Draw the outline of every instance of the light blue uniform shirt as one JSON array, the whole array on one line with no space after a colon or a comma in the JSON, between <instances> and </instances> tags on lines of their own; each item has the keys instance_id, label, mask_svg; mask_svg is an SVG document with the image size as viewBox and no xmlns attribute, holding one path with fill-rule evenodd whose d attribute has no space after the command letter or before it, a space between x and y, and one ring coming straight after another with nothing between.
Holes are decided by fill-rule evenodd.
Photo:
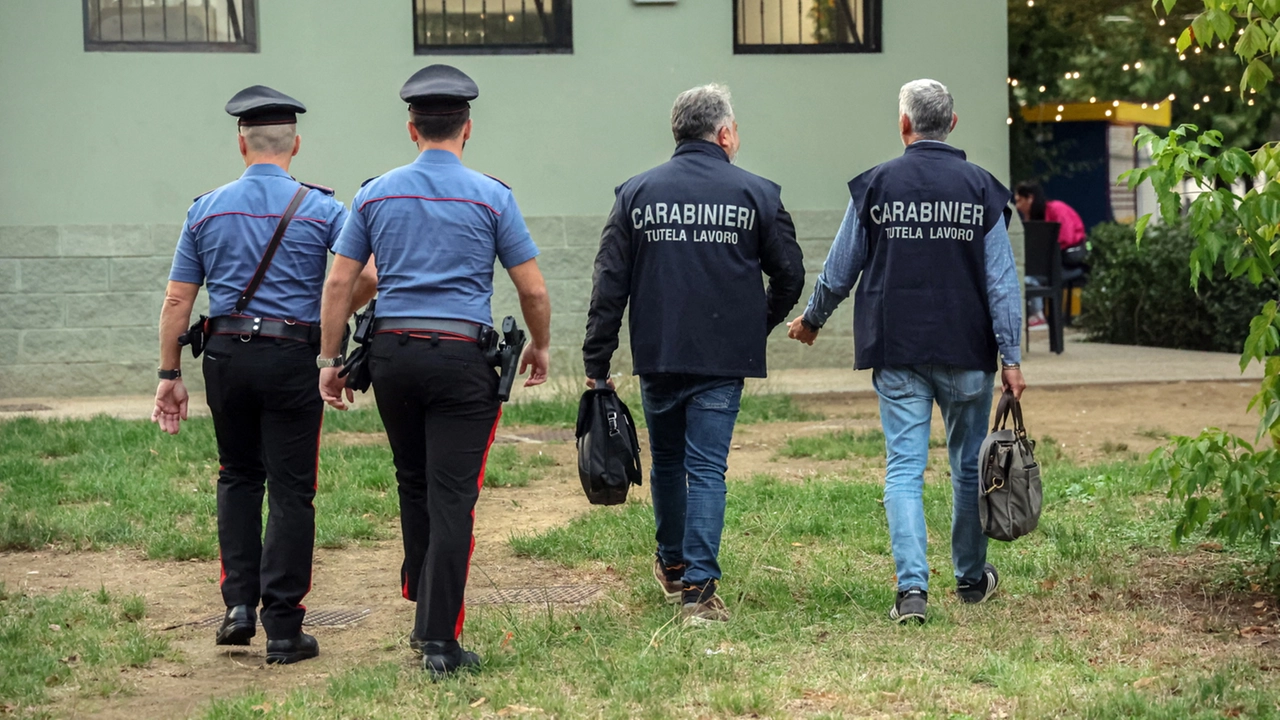
<instances>
[{"instance_id":1,"label":"light blue uniform shirt","mask_svg":"<svg viewBox=\"0 0 1280 720\"><path fill-rule=\"evenodd\" d=\"M467 321L492 326L491 300L495 257L508 270L539 255L510 189L497 180L464 167L457 156L445 150L426 150L411 164L397 168L366 183L354 197L353 210L335 246L335 253L364 263L372 253L378 270L378 317L427 317Z\"/></svg>"},{"instance_id":2,"label":"light blue uniform shirt","mask_svg":"<svg viewBox=\"0 0 1280 720\"><path fill-rule=\"evenodd\" d=\"M1011 244L1004 222L999 220L985 236L986 285L994 335L1003 361L1007 363L1020 363L1020 352L1022 321L1020 289ZM865 233L859 232L858 215L851 200L804 314L810 324L821 327L840 304L852 291L866 263L868 249Z\"/></svg>"},{"instance_id":3,"label":"light blue uniform shirt","mask_svg":"<svg viewBox=\"0 0 1280 720\"><path fill-rule=\"evenodd\" d=\"M253 164L246 169L241 178L197 198L188 212L178 243L170 275L172 281L207 285L211 317L229 315L251 280L282 215L301 184L275 164ZM263 281L243 314L248 316L318 323L327 258L348 215L344 205L333 198L330 190L312 187L295 213Z\"/></svg>"}]
</instances>

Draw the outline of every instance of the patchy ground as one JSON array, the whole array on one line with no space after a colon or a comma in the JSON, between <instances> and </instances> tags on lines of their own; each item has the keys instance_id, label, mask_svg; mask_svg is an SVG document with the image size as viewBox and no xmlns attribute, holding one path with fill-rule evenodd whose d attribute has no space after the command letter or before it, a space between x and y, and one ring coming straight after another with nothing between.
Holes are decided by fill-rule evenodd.
<instances>
[{"instance_id":1,"label":"patchy ground","mask_svg":"<svg viewBox=\"0 0 1280 720\"><path fill-rule=\"evenodd\" d=\"M60 695L50 710L55 715L93 714L107 718L178 717L196 712L209 698L236 694L249 687L313 685L356 665L385 662L412 663L405 638L412 621L412 606L400 598L397 580L401 554L397 542L381 542L316 553L314 588L307 602L312 609L372 608L372 616L353 628L316 628L323 652L320 659L285 668L264 667L261 634L247 651L224 652L212 646L212 629L184 625L220 612L216 562L149 562L136 550L90 553L41 552L0 554L0 578L11 591L46 593L69 587L142 594L146 599L148 626L173 638L176 659L125 672L133 691L113 698L84 698L71 691ZM1024 399L1028 428L1035 438L1052 437L1070 458L1082 463L1149 452L1171 434L1193 434L1210 425L1251 436L1255 419L1243 411L1255 387L1250 383L1182 383L1031 390ZM1213 656L1227 643L1256 646L1271 670L1280 665L1275 643L1275 603L1255 594L1231 595L1205 589L1189 581L1227 562L1209 548L1191 555L1153 557L1143 565L1143 578L1123 592L1109 592L1089 578L1049 578L1044 591L1061 584L1104 622L1108 607L1151 606L1144 630L1150 643ZM557 564L515 556L506 540L513 534L531 534L559 526L589 509L577 481L575 452L567 431L512 427L498 440L518 444L523 452L544 452L557 463L527 487L486 488L477 510L477 539L470 589L584 584L621 586L611 569L568 570ZM876 398L862 395L814 395L797 398L803 408L821 413L825 420L741 426L737 431L730 460L731 482L762 473L792 479L855 468L871 483L884 460L828 461L778 458L788 437L879 426ZM1012 622L1062 624L1062 632L1089 632L1077 622L1048 617L1011 618ZM330 441L347 443L384 443L382 436L343 433ZM807 700L817 709L833 704L819 694Z\"/></svg>"}]
</instances>

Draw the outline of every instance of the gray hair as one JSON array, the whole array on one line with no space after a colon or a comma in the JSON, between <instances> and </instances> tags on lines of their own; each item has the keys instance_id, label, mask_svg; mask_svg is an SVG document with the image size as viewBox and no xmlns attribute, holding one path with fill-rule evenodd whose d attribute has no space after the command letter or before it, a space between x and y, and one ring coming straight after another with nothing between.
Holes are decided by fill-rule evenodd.
<instances>
[{"instance_id":1,"label":"gray hair","mask_svg":"<svg viewBox=\"0 0 1280 720\"><path fill-rule=\"evenodd\" d=\"M673 105L671 119L674 138L678 142L690 139L700 139L714 142L721 129L732 124L734 117L729 88L715 83L693 88L680 94Z\"/></svg>"},{"instance_id":2,"label":"gray hair","mask_svg":"<svg viewBox=\"0 0 1280 720\"><path fill-rule=\"evenodd\" d=\"M937 140L945 140L951 131L954 106L954 99L945 86L937 81L928 79L919 79L903 85L899 95L899 109L901 115L906 115L910 120L914 134L926 139Z\"/></svg>"},{"instance_id":3,"label":"gray hair","mask_svg":"<svg viewBox=\"0 0 1280 720\"><path fill-rule=\"evenodd\" d=\"M292 153L296 134L296 124L245 126L239 127L239 134L245 139L248 150L255 154L274 156L287 155Z\"/></svg>"}]
</instances>

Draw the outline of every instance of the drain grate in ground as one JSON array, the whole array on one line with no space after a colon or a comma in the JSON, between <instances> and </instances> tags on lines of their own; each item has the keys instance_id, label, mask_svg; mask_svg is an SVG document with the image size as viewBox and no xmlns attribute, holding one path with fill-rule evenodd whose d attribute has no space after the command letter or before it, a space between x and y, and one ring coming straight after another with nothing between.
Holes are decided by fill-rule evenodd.
<instances>
[{"instance_id":1,"label":"drain grate in ground","mask_svg":"<svg viewBox=\"0 0 1280 720\"><path fill-rule=\"evenodd\" d=\"M340 609L308 611L304 619L303 625L314 627L339 627L357 624L371 615L373 611L369 607L360 609ZM220 614L187 623L181 623L162 628L166 630L171 630L183 627L216 627L222 622L224 615Z\"/></svg>"},{"instance_id":2,"label":"drain grate in ground","mask_svg":"<svg viewBox=\"0 0 1280 720\"><path fill-rule=\"evenodd\" d=\"M49 411L54 408L39 404L0 404L0 413L23 412Z\"/></svg>"},{"instance_id":3,"label":"drain grate in ground","mask_svg":"<svg viewBox=\"0 0 1280 720\"><path fill-rule=\"evenodd\" d=\"M478 592L467 598L467 603L471 605L500 604L582 604L590 601L601 591L598 585L574 585L564 586L510 588L498 588Z\"/></svg>"}]
</instances>

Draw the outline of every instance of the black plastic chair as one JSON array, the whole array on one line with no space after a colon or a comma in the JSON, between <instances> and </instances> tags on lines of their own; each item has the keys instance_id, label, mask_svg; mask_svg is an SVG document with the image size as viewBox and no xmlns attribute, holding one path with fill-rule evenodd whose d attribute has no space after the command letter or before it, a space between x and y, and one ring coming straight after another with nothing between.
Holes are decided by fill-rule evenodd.
<instances>
[{"instance_id":1,"label":"black plastic chair","mask_svg":"<svg viewBox=\"0 0 1280 720\"><path fill-rule=\"evenodd\" d=\"M1063 269L1058 241L1060 224L1040 221L1024 221L1025 274L1049 280L1044 286L1025 286L1026 299L1041 298L1045 301L1045 312L1050 338L1050 351L1060 355L1064 350L1062 309L1064 289ZM1025 322L1024 333L1028 350L1030 346L1029 327L1029 313L1024 313Z\"/></svg>"}]
</instances>

